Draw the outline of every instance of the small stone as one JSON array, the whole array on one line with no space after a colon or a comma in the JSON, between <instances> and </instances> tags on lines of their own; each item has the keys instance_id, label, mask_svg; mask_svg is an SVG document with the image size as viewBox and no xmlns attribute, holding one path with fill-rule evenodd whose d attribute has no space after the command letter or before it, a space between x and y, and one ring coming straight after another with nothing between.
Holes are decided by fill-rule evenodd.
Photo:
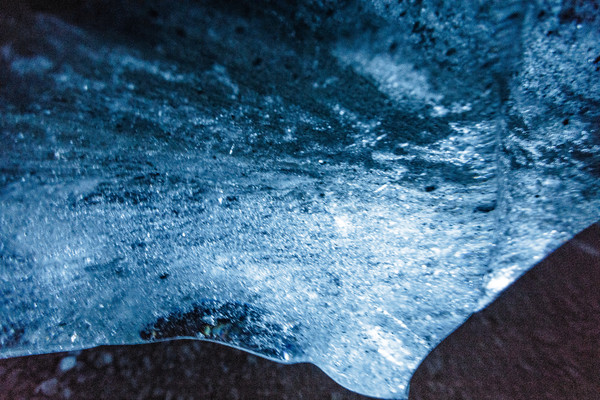
<instances>
[{"instance_id":1,"label":"small stone","mask_svg":"<svg viewBox=\"0 0 600 400\"><path fill-rule=\"evenodd\" d=\"M65 372L71 369L76 366L77 361L75 356L67 356L60 361L59 368L61 372Z\"/></svg>"},{"instance_id":2,"label":"small stone","mask_svg":"<svg viewBox=\"0 0 600 400\"><path fill-rule=\"evenodd\" d=\"M102 354L102 361L103 365L108 365L112 363L113 361L113 357L111 353L108 353L106 352Z\"/></svg>"},{"instance_id":3,"label":"small stone","mask_svg":"<svg viewBox=\"0 0 600 400\"><path fill-rule=\"evenodd\" d=\"M187 33L186 32L183 28L179 27L176 27L175 29L175 33L180 37L184 38L187 37Z\"/></svg>"},{"instance_id":4,"label":"small stone","mask_svg":"<svg viewBox=\"0 0 600 400\"><path fill-rule=\"evenodd\" d=\"M493 202L492 203L480 205L475 208L474 212L488 213L496 209L496 204L497 203Z\"/></svg>"},{"instance_id":5,"label":"small stone","mask_svg":"<svg viewBox=\"0 0 600 400\"><path fill-rule=\"evenodd\" d=\"M36 393L40 393L47 396L55 396L58 392L58 381L56 378L52 378L43 382L37 387L35 391Z\"/></svg>"}]
</instances>

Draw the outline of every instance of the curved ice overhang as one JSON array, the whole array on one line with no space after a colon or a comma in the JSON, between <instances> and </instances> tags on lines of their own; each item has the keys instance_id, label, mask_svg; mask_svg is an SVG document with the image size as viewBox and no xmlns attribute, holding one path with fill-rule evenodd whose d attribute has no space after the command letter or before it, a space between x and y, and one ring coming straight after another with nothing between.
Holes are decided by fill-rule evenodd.
<instances>
[{"instance_id":1,"label":"curved ice overhang","mask_svg":"<svg viewBox=\"0 0 600 400\"><path fill-rule=\"evenodd\" d=\"M547 253L600 216L598 189L598 102L600 94L594 55L599 52L597 22L564 17L564 9L521 2L488 2L479 6L424 1L386 7L384 2L348 2L333 8L325 3L187 3L178 5L88 2L73 8L32 3L3 13L1 44L0 260L1 264L0 341L2 357L182 336L221 341L283 362L312 361L342 384L358 392L385 397L403 396L412 371L436 344Z\"/></svg>"}]
</instances>

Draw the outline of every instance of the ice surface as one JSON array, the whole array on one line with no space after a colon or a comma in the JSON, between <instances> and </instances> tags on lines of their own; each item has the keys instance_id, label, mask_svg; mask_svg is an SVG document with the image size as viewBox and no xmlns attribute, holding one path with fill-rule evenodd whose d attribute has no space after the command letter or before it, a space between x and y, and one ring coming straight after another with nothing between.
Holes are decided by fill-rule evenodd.
<instances>
[{"instance_id":1,"label":"ice surface","mask_svg":"<svg viewBox=\"0 0 600 400\"><path fill-rule=\"evenodd\" d=\"M67 10L33 3L0 13L0 264L0 355L4 357L185 336L224 342L284 362L311 361L349 389L376 396L402 398L413 370L435 345L535 262L600 216L598 127L600 92L598 23L576 7L566 15L570 2L482 2L478 5L423 1L386 6L387 2L349 2L331 9L326 3L275 4L164 3L92 2Z\"/></svg>"}]
</instances>

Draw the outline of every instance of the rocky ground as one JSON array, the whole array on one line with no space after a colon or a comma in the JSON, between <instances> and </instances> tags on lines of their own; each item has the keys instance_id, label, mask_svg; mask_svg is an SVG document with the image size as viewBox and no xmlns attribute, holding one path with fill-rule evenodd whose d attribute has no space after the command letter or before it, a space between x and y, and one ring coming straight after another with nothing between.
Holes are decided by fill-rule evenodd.
<instances>
[{"instance_id":1,"label":"rocky ground","mask_svg":"<svg viewBox=\"0 0 600 400\"><path fill-rule=\"evenodd\" d=\"M288 365L279 364L244 352L213 343L188 341L174 341L135 346L120 346L104 347L73 353L52 354L0 360L0 398L8 400L31 399L165 399L171 400L208 399L359 399L366 398L340 387L316 367L310 364Z\"/></svg>"}]
</instances>

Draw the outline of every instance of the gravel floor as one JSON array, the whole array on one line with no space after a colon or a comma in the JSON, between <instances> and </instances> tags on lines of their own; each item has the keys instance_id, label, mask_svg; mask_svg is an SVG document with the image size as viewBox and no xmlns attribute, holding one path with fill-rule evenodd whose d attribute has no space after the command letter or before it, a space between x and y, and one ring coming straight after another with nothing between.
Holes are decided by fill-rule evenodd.
<instances>
[{"instance_id":1,"label":"gravel floor","mask_svg":"<svg viewBox=\"0 0 600 400\"><path fill-rule=\"evenodd\" d=\"M102 347L74 353L51 354L0 360L0 399L210 399L359 399L366 398L346 390L335 383L315 366L307 364L289 365L278 364L235 349L208 342L190 341L174 341L134 346L122 346Z\"/></svg>"}]
</instances>

